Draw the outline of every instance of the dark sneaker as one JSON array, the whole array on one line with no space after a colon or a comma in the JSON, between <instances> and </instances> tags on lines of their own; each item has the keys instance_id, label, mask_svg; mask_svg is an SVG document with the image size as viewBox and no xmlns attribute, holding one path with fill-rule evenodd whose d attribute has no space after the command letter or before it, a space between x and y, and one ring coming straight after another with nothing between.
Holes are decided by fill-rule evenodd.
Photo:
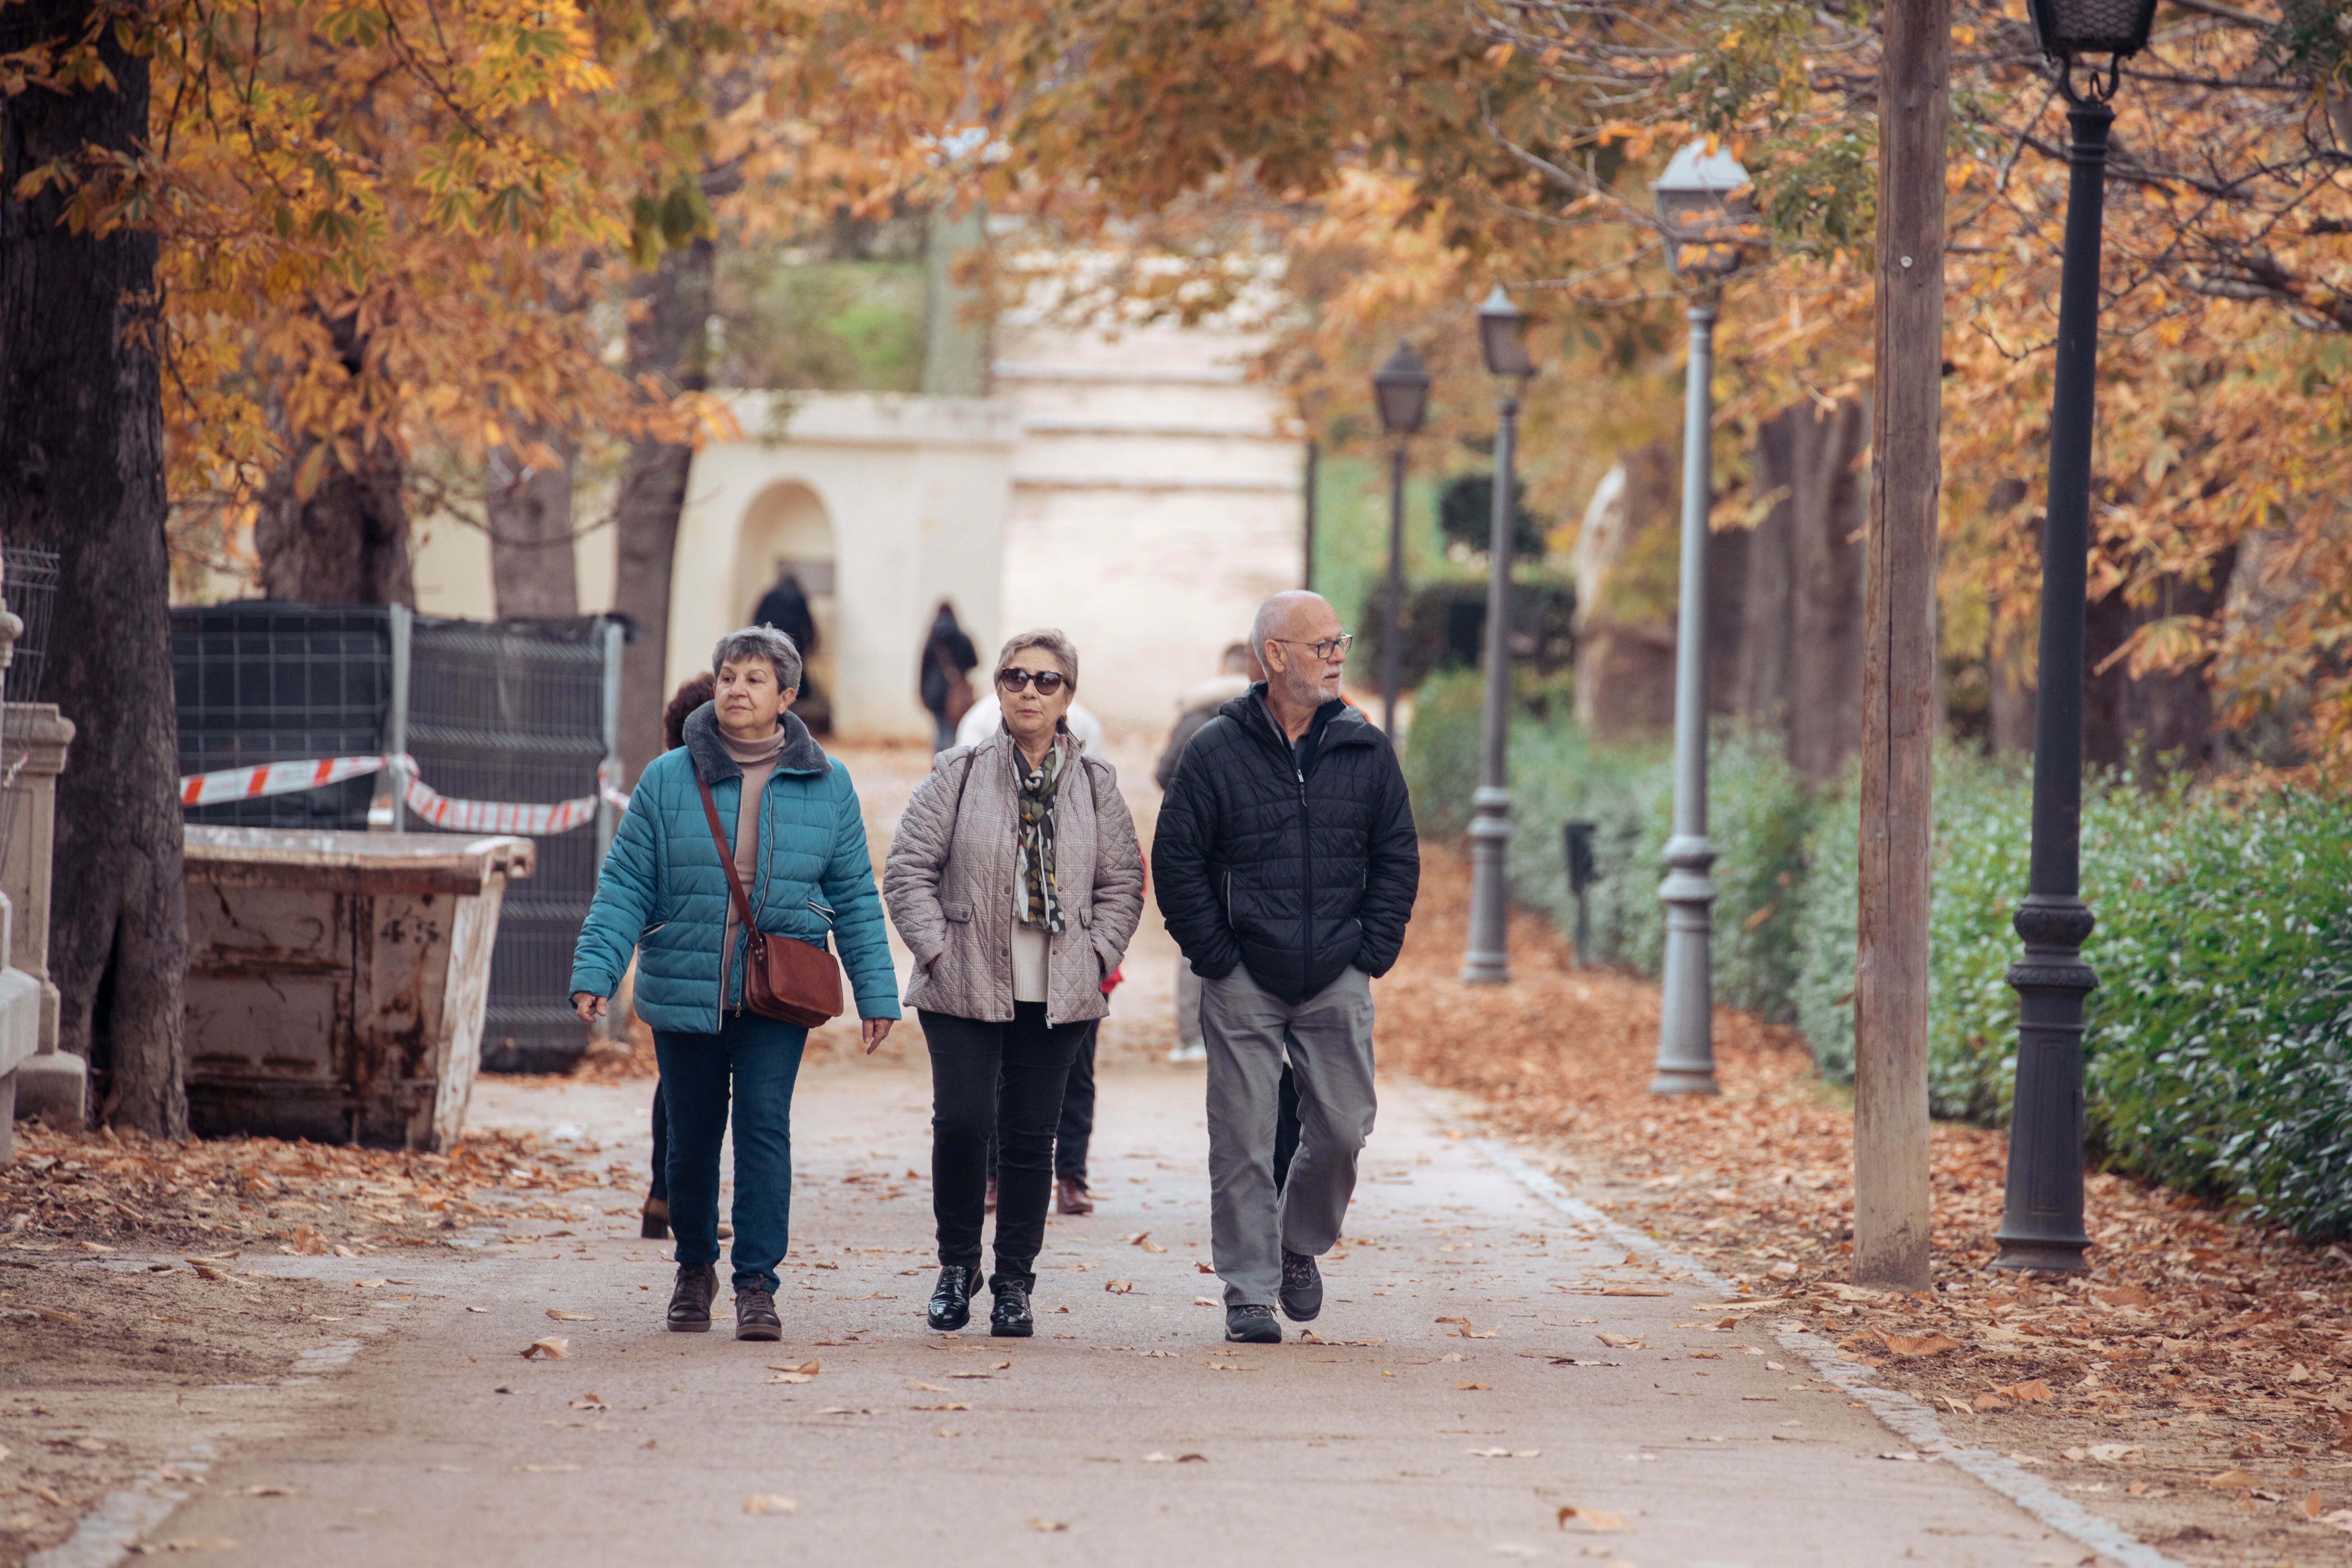
<instances>
[{"instance_id":1,"label":"dark sneaker","mask_svg":"<svg viewBox=\"0 0 2352 1568\"><path fill-rule=\"evenodd\" d=\"M1095 1210L1087 1185L1082 1179L1058 1178L1056 1184L1056 1206L1059 1213L1068 1215L1090 1215Z\"/></svg>"},{"instance_id":2,"label":"dark sneaker","mask_svg":"<svg viewBox=\"0 0 2352 1568\"><path fill-rule=\"evenodd\" d=\"M668 1217L668 1205L665 1200L647 1198L642 1211L641 1239L666 1239L669 1237Z\"/></svg>"},{"instance_id":3,"label":"dark sneaker","mask_svg":"<svg viewBox=\"0 0 2352 1568\"><path fill-rule=\"evenodd\" d=\"M710 1307L718 1289L714 1265L680 1265L667 1316L667 1326L670 1331L706 1332L711 1326Z\"/></svg>"},{"instance_id":4,"label":"dark sneaker","mask_svg":"<svg viewBox=\"0 0 2352 1568\"><path fill-rule=\"evenodd\" d=\"M1271 1308L1264 1305L1249 1304L1227 1308L1225 1338L1230 1342L1274 1344L1282 1342L1282 1331Z\"/></svg>"},{"instance_id":5,"label":"dark sneaker","mask_svg":"<svg viewBox=\"0 0 2352 1568\"><path fill-rule=\"evenodd\" d=\"M781 1340L781 1321L776 1310L772 1292L754 1287L738 1289L735 1296L737 1327L734 1336L739 1341L776 1342Z\"/></svg>"},{"instance_id":6,"label":"dark sneaker","mask_svg":"<svg viewBox=\"0 0 2352 1568\"><path fill-rule=\"evenodd\" d=\"M1007 1279L993 1284L994 1300L991 1314L991 1333L996 1337L1033 1337L1034 1331L1028 1285Z\"/></svg>"},{"instance_id":7,"label":"dark sneaker","mask_svg":"<svg viewBox=\"0 0 2352 1568\"><path fill-rule=\"evenodd\" d=\"M1294 1321L1311 1321L1318 1315L1323 1300L1323 1288L1318 1263L1313 1257L1290 1251L1283 1250L1283 1279L1279 1293L1283 1312Z\"/></svg>"},{"instance_id":8,"label":"dark sneaker","mask_svg":"<svg viewBox=\"0 0 2352 1568\"><path fill-rule=\"evenodd\" d=\"M976 1283L976 1269L961 1266L945 1266L941 1269L927 1310L929 1325L935 1331L944 1332L961 1330L970 1321L971 1300Z\"/></svg>"}]
</instances>

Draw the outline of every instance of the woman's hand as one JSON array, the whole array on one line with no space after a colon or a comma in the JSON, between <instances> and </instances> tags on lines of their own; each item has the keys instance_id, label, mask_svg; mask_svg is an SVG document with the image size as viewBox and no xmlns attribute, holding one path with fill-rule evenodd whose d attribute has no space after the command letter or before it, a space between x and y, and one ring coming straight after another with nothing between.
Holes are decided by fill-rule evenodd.
<instances>
[{"instance_id":1,"label":"woman's hand","mask_svg":"<svg viewBox=\"0 0 2352 1568\"><path fill-rule=\"evenodd\" d=\"M607 1016L607 999L584 991L572 993L571 999L576 1014L582 1022L593 1024Z\"/></svg>"},{"instance_id":2,"label":"woman's hand","mask_svg":"<svg viewBox=\"0 0 2352 1568\"><path fill-rule=\"evenodd\" d=\"M862 1020L861 1030L865 1051L869 1056L884 1042L890 1031L895 1021L888 1018L868 1018Z\"/></svg>"}]
</instances>

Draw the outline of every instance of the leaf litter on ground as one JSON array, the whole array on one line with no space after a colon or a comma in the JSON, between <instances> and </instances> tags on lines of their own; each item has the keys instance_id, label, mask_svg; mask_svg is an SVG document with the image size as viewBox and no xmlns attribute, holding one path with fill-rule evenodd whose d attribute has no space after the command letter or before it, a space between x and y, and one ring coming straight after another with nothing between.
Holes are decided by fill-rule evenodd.
<instances>
[{"instance_id":1,"label":"leaf litter on ground","mask_svg":"<svg viewBox=\"0 0 2352 1568\"><path fill-rule=\"evenodd\" d=\"M1999 1131L1942 1122L1930 1129L1933 1291L1909 1296L1851 1283L1853 1120L1848 1096L1822 1084L1801 1037L1727 1007L1713 1015L1720 1097L1650 1095L1659 1019L1658 987L1622 972L1571 967L1568 944L1540 919L1522 912L1510 925L1511 987L1461 986L1457 955L1467 934L1468 868L1460 854L1427 845L1411 942L1376 989L1385 1066L1474 1102L1486 1130L1622 1223L1652 1234L1754 1295L1717 1303L1771 1351L1771 1334L1815 1333L1871 1367L1870 1379L1941 1410L1953 1440L2008 1454L2063 1484L2211 1475L2231 1467L2258 1477L2259 1489L2158 1484L2100 1496L2101 1508L2129 1506L2135 1530L2186 1560L2205 1558L2170 1539L2193 1524L2223 1553L2275 1518L2303 1531L2352 1529L2352 1511L2329 1489L2314 1517L2300 1503L2324 1477L2352 1475L2352 1247L2307 1244L2199 1198L2095 1170L2085 1175L2091 1276L2072 1280L1990 1271L2005 1192L2006 1139ZM1621 1289L1596 1278L1554 1282L1575 1295ZM2119 1460L2090 1458L2091 1448L2122 1442L2141 1450Z\"/></svg>"}]
</instances>

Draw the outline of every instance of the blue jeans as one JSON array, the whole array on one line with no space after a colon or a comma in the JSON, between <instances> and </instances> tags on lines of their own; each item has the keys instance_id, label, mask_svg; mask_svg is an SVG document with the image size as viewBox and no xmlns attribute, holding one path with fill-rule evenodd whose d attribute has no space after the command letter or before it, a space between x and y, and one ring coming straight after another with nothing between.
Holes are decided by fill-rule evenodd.
<instances>
[{"instance_id":1,"label":"blue jeans","mask_svg":"<svg viewBox=\"0 0 2352 1568\"><path fill-rule=\"evenodd\" d=\"M676 1261L686 1266L717 1263L720 1146L728 1126L731 1091L735 1159L733 1287L777 1289L776 1267L788 1249L791 1168L790 1105L806 1040L806 1029L746 1012L725 1015L719 1035L655 1031L662 1094L669 1111L667 1184Z\"/></svg>"}]
</instances>

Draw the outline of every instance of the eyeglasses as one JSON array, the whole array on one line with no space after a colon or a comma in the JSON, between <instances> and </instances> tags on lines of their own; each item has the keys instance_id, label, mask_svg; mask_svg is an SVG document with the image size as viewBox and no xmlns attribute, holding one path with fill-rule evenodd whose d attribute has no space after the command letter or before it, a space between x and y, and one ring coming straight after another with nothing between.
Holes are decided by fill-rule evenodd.
<instances>
[{"instance_id":1,"label":"eyeglasses","mask_svg":"<svg viewBox=\"0 0 2352 1568\"><path fill-rule=\"evenodd\" d=\"M1345 654L1356 639L1353 634L1342 634L1337 637L1310 643L1299 642L1294 639L1269 639L1283 642L1287 645L1309 647L1318 659L1328 662Z\"/></svg>"},{"instance_id":2,"label":"eyeglasses","mask_svg":"<svg viewBox=\"0 0 2352 1568\"><path fill-rule=\"evenodd\" d=\"M1055 671L1032 671L1017 668L1007 668L997 672L997 684L1006 691L1018 692L1024 690L1034 681L1037 693L1050 698L1068 683L1066 676Z\"/></svg>"}]
</instances>

